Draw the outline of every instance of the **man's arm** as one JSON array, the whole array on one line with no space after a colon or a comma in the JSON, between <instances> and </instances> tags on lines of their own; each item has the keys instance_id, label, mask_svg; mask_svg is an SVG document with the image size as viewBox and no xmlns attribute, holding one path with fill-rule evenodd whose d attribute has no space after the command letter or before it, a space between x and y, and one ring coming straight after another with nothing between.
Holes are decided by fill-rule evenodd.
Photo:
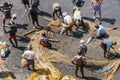
<instances>
[{"instance_id":1,"label":"man's arm","mask_svg":"<svg viewBox=\"0 0 120 80\"><path fill-rule=\"evenodd\" d=\"M13 6L13 4L9 4L9 10L11 10Z\"/></svg>"}]
</instances>

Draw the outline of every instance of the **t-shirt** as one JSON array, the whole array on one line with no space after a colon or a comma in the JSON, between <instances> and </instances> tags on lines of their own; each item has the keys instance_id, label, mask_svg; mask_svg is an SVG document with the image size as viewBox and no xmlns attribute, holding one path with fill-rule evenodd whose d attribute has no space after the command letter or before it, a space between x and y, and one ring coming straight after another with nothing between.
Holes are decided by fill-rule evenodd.
<instances>
[{"instance_id":1,"label":"t-shirt","mask_svg":"<svg viewBox=\"0 0 120 80\"><path fill-rule=\"evenodd\" d=\"M113 41L106 39L104 39L103 42L103 44L105 44L107 48L107 51L109 51L112 45Z\"/></svg>"},{"instance_id":2,"label":"t-shirt","mask_svg":"<svg viewBox=\"0 0 120 80\"><path fill-rule=\"evenodd\" d=\"M82 15L80 10L75 10L73 17L74 17L74 20L81 20L82 19Z\"/></svg>"},{"instance_id":3,"label":"t-shirt","mask_svg":"<svg viewBox=\"0 0 120 80\"><path fill-rule=\"evenodd\" d=\"M30 50L26 50L23 54L22 56L26 58L27 59L32 60L36 57L35 56L34 52Z\"/></svg>"},{"instance_id":4,"label":"t-shirt","mask_svg":"<svg viewBox=\"0 0 120 80\"><path fill-rule=\"evenodd\" d=\"M72 17L70 15L66 15L64 18L64 23L67 24L71 24L72 22Z\"/></svg>"},{"instance_id":5,"label":"t-shirt","mask_svg":"<svg viewBox=\"0 0 120 80\"><path fill-rule=\"evenodd\" d=\"M100 36L101 34L105 34L106 32L105 28L101 25L99 25L99 28L97 30L97 36Z\"/></svg>"}]
</instances>

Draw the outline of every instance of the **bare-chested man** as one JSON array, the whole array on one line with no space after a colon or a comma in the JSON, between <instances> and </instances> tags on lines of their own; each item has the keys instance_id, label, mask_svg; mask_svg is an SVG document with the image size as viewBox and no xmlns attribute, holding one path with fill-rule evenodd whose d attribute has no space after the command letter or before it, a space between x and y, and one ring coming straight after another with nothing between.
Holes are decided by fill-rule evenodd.
<instances>
[{"instance_id":1,"label":"bare-chested man","mask_svg":"<svg viewBox=\"0 0 120 80\"><path fill-rule=\"evenodd\" d=\"M103 1L104 0L91 0L91 6L94 10L94 17L92 18L96 19L96 12L99 12L99 19L101 22L101 5Z\"/></svg>"}]
</instances>

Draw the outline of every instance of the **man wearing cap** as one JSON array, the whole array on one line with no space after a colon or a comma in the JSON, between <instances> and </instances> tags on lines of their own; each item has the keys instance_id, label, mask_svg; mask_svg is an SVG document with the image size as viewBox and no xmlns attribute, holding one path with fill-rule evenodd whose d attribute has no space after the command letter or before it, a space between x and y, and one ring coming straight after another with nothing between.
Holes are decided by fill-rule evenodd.
<instances>
[{"instance_id":1,"label":"man wearing cap","mask_svg":"<svg viewBox=\"0 0 120 80\"><path fill-rule=\"evenodd\" d=\"M71 16L66 14L68 13L66 12L64 12L63 15L63 21L62 25L63 27L60 33L61 34L65 31L66 31L66 35L68 35L68 31L70 31L70 33L72 33L73 21Z\"/></svg>"},{"instance_id":2,"label":"man wearing cap","mask_svg":"<svg viewBox=\"0 0 120 80\"><path fill-rule=\"evenodd\" d=\"M36 60L34 51L32 51L32 45L30 43L27 47L27 50L25 50L22 56L23 58L27 60L27 66L29 71L30 69L30 67L28 66L32 65L33 71L35 70L34 67L35 61L34 60L35 58Z\"/></svg>"},{"instance_id":3,"label":"man wearing cap","mask_svg":"<svg viewBox=\"0 0 120 80\"><path fill-rule=\"evenodd\" d=\"M3 23L2 21L3 29L5 32L5 23L6 19L10 19L11 17L11 10L13 6L12 4L8 4L8 2L6 2L1 6L0 7L0 11L3 12L3 17L2 15L3 19Z\"/></svg>"},{"instance_id":4,"label":"man wearing cap","mask_svg":"<svg viewBox=\"0 0 120 80\"><path fill-rule=\"evenodd\" d=\"M102 39L103 37L107 37L109 35L106 34L106 30L105 29L101 24L100 22L100 24L95 26L95 30L93 32L95 39L98 38L98 39ZM94 35L94 33L95 33L95 34Z\"/></svg>"},{"instance_id":5,"label":"man wearing cap","mask_svg":"<svg viewBox=\"0 0 120 80\"><path fill-rule=\"evenodd\" d=\"M74 56L72 59L71 63L77 66L76 67L75 74L77 78L78 76L78 69L80 68L82 76L82 77L86 77L84 75L84 69L83 69L86 64L86 59L83 53L82 55L78 49L78 55Z\"/></svg>"},{"instance_id":6,"label":"man wearing cap","mask_svg":"<svg viewBox=\"0 0 120 80\"><path fill-rule=\"evenodd\" d=\"M105 40L102 40L100 45L101 47L104 51L104 58L108 58L108 57L110 54L110 48L114 49L115 48L111 45L116 45L117 43L113 41L108 39L103 39ZM116 52L115 49L114 51Z\"/></svg>"},{"instance_id":7,"label":"man wearing cap","mask_svg":"<svg viewBox=\"0 0 120 80\"><path fill-rule=\"evenodd\" d=\"M7 27L10 29L4 31L9 34L9 38L8 36L10 43L11 43L13 47L18 47L17 42L16 35L17 29L16 25L12 25L10 22ZM14 40L15 44L13 43L12 38Z\"/></svg>"},{"instance_id":8,"label":"man wearing cap","mask_svg":"<svg viewBox=\"0 0 120 80\"><path fill-rule=\"evenodd\" d=\"M60 3L53 3L52 10L53 8L53 20L55 20L55 15L59 18L63 18L61 8L59 4Z\"/></svg>"}]
</instances>

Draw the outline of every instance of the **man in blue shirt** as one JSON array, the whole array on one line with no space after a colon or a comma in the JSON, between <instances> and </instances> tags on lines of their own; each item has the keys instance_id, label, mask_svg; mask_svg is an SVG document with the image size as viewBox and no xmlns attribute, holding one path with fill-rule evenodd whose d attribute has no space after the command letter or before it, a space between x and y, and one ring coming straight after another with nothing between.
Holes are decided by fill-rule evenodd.
<instances>
[{"instance_id":1,"label":"man in blue shirt","mask_svg":"<svg viewBox=\"0 0 120 80\"><path fill-rule=\"evenodd\" d=\"M107 58L108 58L108 57L110 54L110 48L114 49L112 45L116 45L117 43L114 41L108 39L104 39L104 41L103 39L100 45L103 49L104 51L104 57Z\"/></svg>"}]
</instances>

